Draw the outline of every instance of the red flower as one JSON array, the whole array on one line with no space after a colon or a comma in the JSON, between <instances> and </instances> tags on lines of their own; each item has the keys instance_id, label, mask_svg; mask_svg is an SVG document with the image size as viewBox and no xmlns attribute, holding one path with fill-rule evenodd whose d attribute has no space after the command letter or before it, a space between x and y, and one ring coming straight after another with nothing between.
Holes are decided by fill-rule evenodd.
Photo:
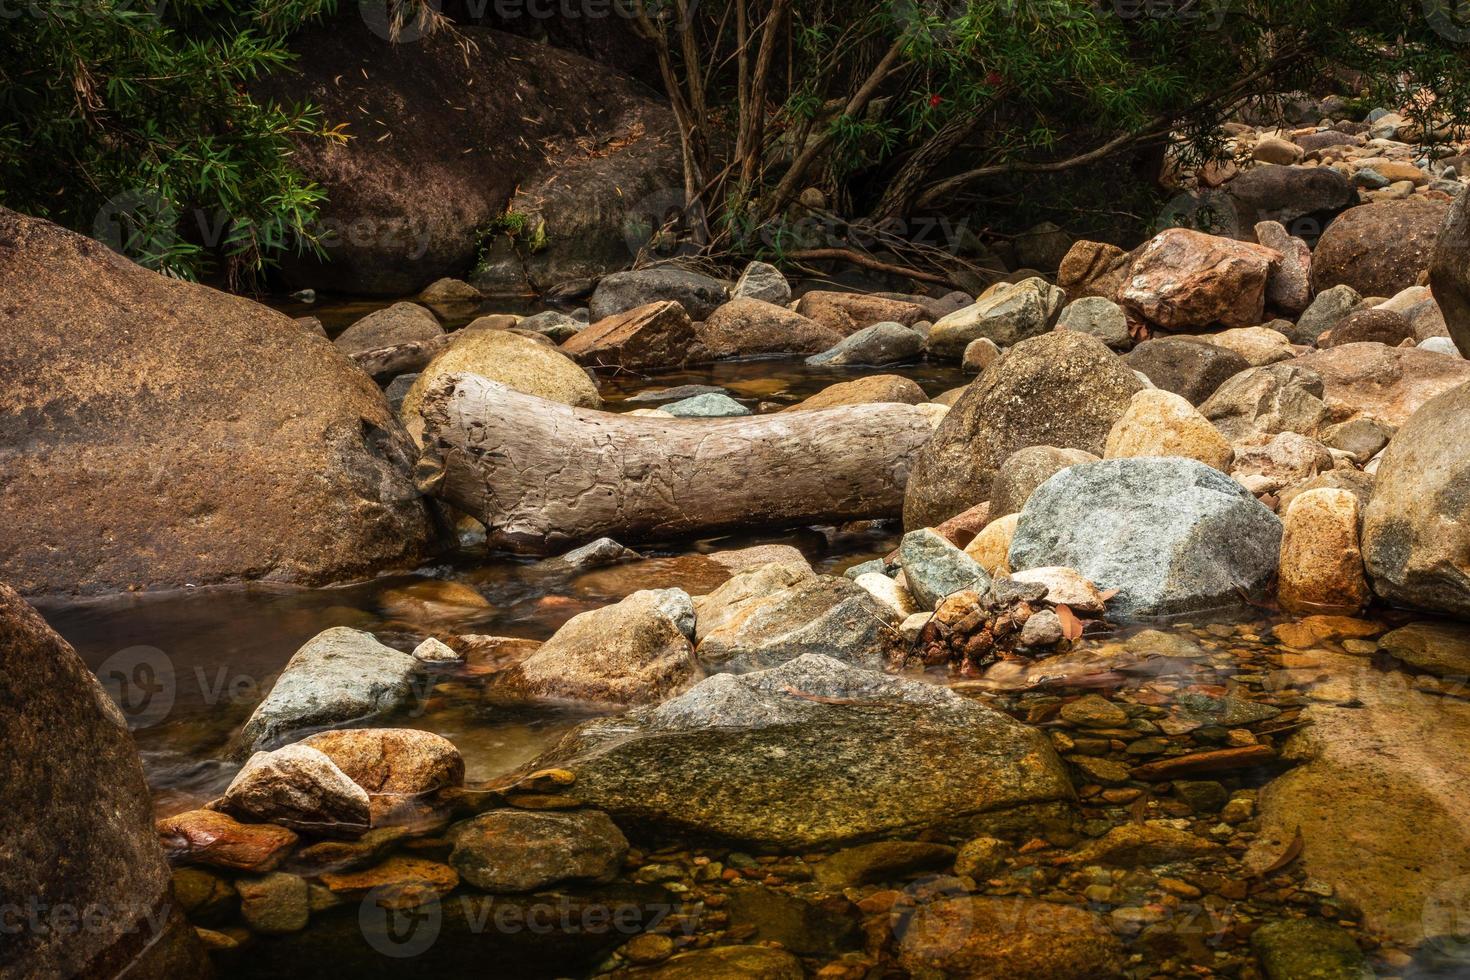
<instances>
[{"instance_id":1,"label":"red flower","mask_svg":"<svg viewBox=\"0 0 1470 980\"><path fill-rule=\"evenodd\" d=\"M936 108L942 103L942 97L936 93L930 95L928 102L930 108Z\"/></svg>"},{"instance_id":2,"label":"red flower","mask_svg":"<svg viewBox=\"0 0 1470 980\"><path fill-rule=\"evenodd\" d=\"M999 87L1004 81L1004 77L998 72L993 70L988 72L985 78L986 84L992 87Z\"/></svg>"}]
</instances>

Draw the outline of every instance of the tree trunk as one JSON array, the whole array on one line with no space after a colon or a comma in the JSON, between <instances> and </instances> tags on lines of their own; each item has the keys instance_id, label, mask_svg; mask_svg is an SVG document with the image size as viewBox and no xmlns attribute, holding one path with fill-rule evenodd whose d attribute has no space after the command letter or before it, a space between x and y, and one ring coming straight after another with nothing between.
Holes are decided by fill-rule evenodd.
<instances>
[{"instance_id":1,"label":"tree trunk","mask_svg":"<svg viewBox=\"0 0 1470 980\"><path fill-rule=\"evenodd\" d=\"M522 553L552 554L606 535L628 543L770 526L795 526L899 516L913 454L929 439L932 425L917 406L894 404L853 405L827 410L714 420L667 420L578 409L520 393L475 375L450 375L433 384L423 400L424 455L419 464L420 488L483 521L492 544Z\"/></svg>"},{"instance_id":2,"label":"tree trunk","mask_svg":"<svg viewBox=\"0 0 1470 980\"><path fill-rule=\"evenodd\" d=\"M418 340L392 346L353 353L351 357L362 369L377 381L381 382L401 374L422 370L429 362L449 345L450 339L448 334L426 340Z\"/></svg>"}]
</instances>

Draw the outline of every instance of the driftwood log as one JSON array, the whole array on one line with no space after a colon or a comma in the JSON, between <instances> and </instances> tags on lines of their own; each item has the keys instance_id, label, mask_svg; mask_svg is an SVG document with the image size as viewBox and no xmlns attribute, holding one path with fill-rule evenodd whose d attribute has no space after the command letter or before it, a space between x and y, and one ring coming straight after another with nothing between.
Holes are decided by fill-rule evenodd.
<instances>
[{"instance_id":1,"label":"driftwood log","mask_svg":"<svg viewBox=\"0 0 1470 980\"><path fill-rule=\"evenodd\" d=\"M392 346L353 353L351 357L363 370L379 382L404 373L420 371L436 356L448 347L451 337L446 334L426 340L418 340Z\"/></svg>"},{"instance_id":2,"label":"driftwood log","mask_svg":"<svg viewBox=\"0 0 1470 980\"><path fill-rule=\"evenodd\" d=\"M932 426L922 408L899 404L854 405L824 410L713 420L633 417L572 407L521 393L476 375L446 375L430 387L423 400L424 452L417 471L420 488L482 521L493 545L528 554L553 554L606 535L627 543L715 533L748 527L795 526L899 516L912 457L929 438Z\"/></svg>"}]
</instances>

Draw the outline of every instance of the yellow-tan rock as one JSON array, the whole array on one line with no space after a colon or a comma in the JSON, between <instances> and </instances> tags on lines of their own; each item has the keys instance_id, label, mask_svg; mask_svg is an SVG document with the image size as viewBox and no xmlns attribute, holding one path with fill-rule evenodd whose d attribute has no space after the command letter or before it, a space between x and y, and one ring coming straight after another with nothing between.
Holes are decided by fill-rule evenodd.
<instances>
[{"instance_id":1,"label":"yellow-tan rock","mask_svg":"<svg viewBox=\"0 0 1470 980\"><path fill-rule=\"evenodd\" d=\"M1320 488L1300 493L1285 512L1277 596L1283 609L1295 614L1354 614L1370 599L1359 540L1359 502L1347 489Z\"/></svg>"},{"instance_id":2,"label":"yellow-tan rock","mask_svg":"<svg viewBox=\"0 0 1470 980\"><path fill-rule=\"evenodd\" d=\"M992 521L980 531L965 549L966 553L985 569L988 574L995 576L1009 573L1008 556L1010 544L1019 520L1019 513L1012 513Z\"/></svg>"},{"instance_id":3,"label":"yellow-tan rock","mask_svg":"<svg viewBox=\"0 0 1470 980\"><path fill-rule=\"evenodd\" d=\"M1110 430L1105 446L1104 459L1136 457L1175 456L1190 458L1227 472L1234 455L1229 441L1184 397L1162 389L1146 389L1133 395L1126 410Z\"/></svg>"}]
</instances>

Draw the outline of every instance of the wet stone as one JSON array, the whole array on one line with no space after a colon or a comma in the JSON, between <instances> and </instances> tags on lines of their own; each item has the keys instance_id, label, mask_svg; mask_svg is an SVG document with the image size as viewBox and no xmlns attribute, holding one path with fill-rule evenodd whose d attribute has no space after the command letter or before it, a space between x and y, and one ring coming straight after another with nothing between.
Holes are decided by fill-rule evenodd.
<instances>
[{"instance_id":1,"label":"wet stone","mask_svg":"<svg viewBox=\"0 0 1470 980\"><path fill-rule=\"evenodd\" d=\"M816 879L819 884L834 890L886 880L899 879L913 872L932 870L950 865L955 857L955 849L948 845L914 841L885 841L845 849L830 856L817 865Z\"/></svg>"},{"instance_id":2,"label":"wet stone","mask_svg":"<svg viewBox=\"0 0 1470 980\"><path fill-rule=\"evenodd\" d=\"M238 879L235 884L239 894L241 914L248 926L256 932L269 935L291 933L305 928L310 917L307 882L299 876L281 872L274 872L260 877Z\"/></svg>"},{"instance_id":3,"label":"wet stone","mask_svg":"<svg viewBox=\"0 0 1470 980\"><path fill-rule=\"evenodd\" d=\"M728 906L731 924L737 929L748 933L751 941L777 944L801 956L832 956L861 945L861 932L857 920L850 912L837 910L849 906L844 900L819 904L761 886L755 886L732 891Z\"/></svg>"}]
</instances>

